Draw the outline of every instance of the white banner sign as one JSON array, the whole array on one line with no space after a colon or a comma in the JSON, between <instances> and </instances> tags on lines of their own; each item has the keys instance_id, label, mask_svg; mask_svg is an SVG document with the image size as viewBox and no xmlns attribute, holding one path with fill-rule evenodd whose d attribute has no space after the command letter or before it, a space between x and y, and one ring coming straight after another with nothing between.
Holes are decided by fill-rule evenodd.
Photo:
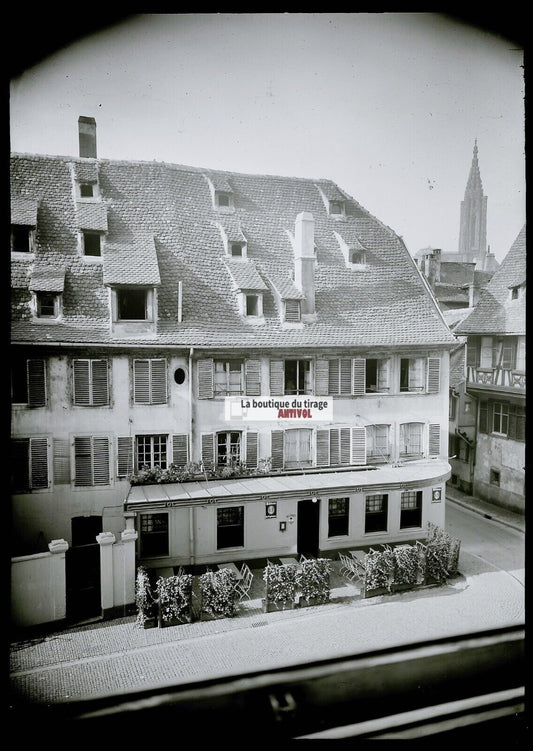
<instances>
[{"instance_id":1,"label":"white banner sign","mask_svg":"<svg viewBox=\"0 0 533 751\"><path fill-rule=\"evenodd\" d=\"M249 397L225 397L225 419L229 421L275 421L284 420L297 421L305 423L321 421L333 421L333 400L314 396L301 396L273 397L269 396Z\"/></svg>"}]
</instances>

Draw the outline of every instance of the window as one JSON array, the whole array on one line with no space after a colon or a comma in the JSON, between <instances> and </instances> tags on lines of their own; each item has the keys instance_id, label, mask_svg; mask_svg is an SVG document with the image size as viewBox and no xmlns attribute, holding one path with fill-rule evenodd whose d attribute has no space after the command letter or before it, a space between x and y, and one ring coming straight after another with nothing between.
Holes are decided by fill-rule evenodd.
<instances>
[{"instance_id":1,"label":"window","mask_svg":"<svg viewBox=\"0 0 533 751\"><path fill-rule=\"evenodd\" d=\"M233 257L243 257L243 247L241 243L232 242L230 245L230 255Z\"/></svg>"},{"instance_id":2,"label":"window","mask_svg":"<svg viewBox=\"0 0 533 751\"><path fill-rule=\"evenodd\" d=\"M424 390L424 362L423 358L402 358L400 362L400 392L419 392Z\"/></svg>"},{"instance_id":3,"label":"window","mask_svg":"<svg viewBox=\"0 0 533 751\"><path fill-rule=\"evenodd\" d=\"M284 440L284 466L289 469L291 468L308 467L312 466L312 429L290 429L285 431Z\"/></svg>"},{"instance_id":4,"label":"window","mask_svg":"<svg viewBox=\"0 0 533 751\"><path fill-rule=\"evenodd\" d=\"M167 363L166 359L135 359L133 363L133 398L134 404L165 404L167 401Z\"/></svg>"},{"instance_id":5,"label":"window","mask_svg":"<svg viewBox=\"0 0 533 751\"><path fill-rule=\"evenodd\" d=\"M508 438L524 442L525 440L525 408L514 405L509 405L508 437Z\"/></svg>"},{"instance_id":6,"label":"window","mask_svg":"<svg viewBox=\"0 0 533 751\"><path fill-rule=\"evenodd\" d=\"M375 494L366 496L365 503L365 533L380 532L387 531L388 499L387 494Z\"/></svg>"},{"instance_id":7,"label":"window","mask_svg":"<svg viewBox=\"0 0 533 751\"><path fill-rule=\"evenodd\" d=\"M236 431L225 432L217 433L217 455L216 460L218 466L232 466L241 461L241 433Z\"/></svg>"},{"instance_id":8,"label":"window","mask_svg":"<svg viewBox=\"0 0 533 751\"><path fill-rule=\"evenodd\" d=\"M519 287L517 286L511 288L511 299L514 300L518 299L519 295Z\"/></svg>"},{"instance_id":9,"label":"window","mask_svg":"<svg viewBox=\"0 0 533 751\"><path fill-rule=\"evenodd\" d=\"M83 183L81 184L80 185L80 197L85 198L90 198L94 196L94 188L93 184L89 183Z\"/></svg>"},{"instance_id":10,"label":"window","mask_svg":"<svg viewBox=\"0 0 533 751\"><path fill-rule=\"evenodd\" d=\"M493 338L492 361L492 368L514 369L516 365L516 340L512 338L499 339Z\"/></svg>"},{"instance_id":11,"label":"window","mask_svg":"<svg viewBox=\"0 0 533 751\"><path fill-rule=\"evenodd\" d=\"M468 463L470 458L470 446L463 440L458 440L458 453L457 457L460 461Z\"/></svg>"},{"instance_id":12,"label":"window","mask_svg":"<svg viewBox=\"0 0 533 751\"><path fill-rule=\"evenodd\" d=\"M147 289L126 289L117 289L118 320L147 320L148 316L147 311Z\"/></svg>"},{"instance_id":13,"label":"window","mask_svg":"<svg viewBox=\"0 0 533 751\"><path fill-rule=\"evenodd\" d=\"M490 468L490 483L499 487L500 485L500 471L495 469Z\"/></svg>"},{"instance_id":14,"label":"window","mask_svg":"<svg viewBox=\"0 0 533 751\"><path fill-rule=\"evenodd\" d=\"M421 457L423 453L423 423L402 423L400 426L400 438L399 455L403 458L408 458Z\"/></svg>"},{"instance_id":15,"label":"window","mask_svg":"<svg viewBox=\"0 0 533 751\"><path fill-rule=\"evenodd\" d=\"M366 428L361 426L354 426L326 429L316 429L316 466L359 465L367 464L367 455L366 451L367 445Z\"/></svg>"},{"instance_id":16,"label":"window","mask_svg":"<svg viewBox=\"0 0 533 751\"><path fill-rule=\"evenodd\" d=\"M477 368L480 366L481 348L481 343L478 337L468 337L466 348L467 360L467 366Z\"/></svg>"},{"instance_id":17,"label":"window","mask_svg":"<svg viewBox=\"0 0 533 751\"><path fill-rule=\"evenodd\" d=\"M168 518L168 514L164 513L158 513L156 514L142 514L140 521L140 551L141 557L148 557L168 555L169 551Z\"/></svg>"},{"instance_id":18,"label":"window","mask_svg":"<svg viewBox=\"0 0 533 751\"><path fill-rule=\"evenodd\" d=\"M83 245L83 251L84 255L89 256L97 257L101 256L101 234L94 232L88 232L86 231L82 233Z\"/></svg>"},{"instance_id":19,"label":"window","mask_svg":"<svg viewBox=\"0 0 533 751\"><path fill-rule=\"evenodd\" d=\"M90 360L88 359L78 359L73 361L73 403L77 406L104 406L109 404L108 373L108 365L107 360L101 359Z\"/></svg>"},{"instance_id":20,"label":"window","mask_svg":"<svg viewBox=\"0 0 533 751\"><path fill-rule=\"evenodd\" d=\"M246 304L246 316L251 316L256 317L260 315L259 306L259 296L257 295L248 294L245 296Z\"/></svg>"},{"instance_id":21,"label":"window","mask_svg":"<svg viewBox=\"0 0 533 751\"><path fill-rule=\"evenodd\" d=\"M422 526L422 491L411 491L402 493L401 498L400 525L400 529Z\"/></svg>"},{"instance_id":22,"label":"window","mask_svg":"<svg viewBox=\"0 0 533 751\"><path fill-rule=\"evenodd\" d=\"M366 427L366 436L367 456L375 460L388 461L390 456L389 435L389 425L371 425Z\"/></svg>"},{"instance_id":23,"label":"window","mask_svg":"<svg viewBox=\"0 0 533 751\"><path fill-rule=\"evenodd\" d=\"M109 437L105 436L101 437L93 436L76 436L74 439L74 462L75 470L74 483L76 487L105 486L110 485Z\"/></svg>"},{"instance_id":24,"label":"window","mask_svg":"<svg viewBox=\"0 0 533 751\"><path fill-rule=\"evenodd\" d=\"M214 360L214 395L239 395L243 393L243 378L244 364L242 360L218 361Z\"/></svg>"},{"instance_id":25,"label":"window","mask_svg":"<svg viewBox=\"0 0 533 751\"><path fill-rule=\"evenodd\" d=\"M138 435L136 438L136 459L137 471L147 468L151 468L158 467L162 469L167 469L167 451L168 435Z\"/></svg>"},{"instance_id":26,"label":"window","mask_svg":"<svg viewBox=\"0 0 533 751\"><path fill-rule=\"evenodd\" d=\"M284 393L288 395L312 394L311 377L311 364L309 360L284 360L284 380L285 388Z\"/></svg>"},{"instance_id":27,"label":"window","mask_svg":"<svg viewBox=\"0 0 533 751\"><path fill-rule=\"evenodd\" d=\"M13 224L11 227L11 252L18 252L31 253L34 249L34 229L32 226L22 225L17 225Z\"/></svg>"},{"instance_id":28,"label":"window","mask_svg":"<svg viewBox=\"0 0 533 751\"><path fill-rule=\"evenodd\" d=\"M478 429L479 433L488 434L489 416L489 403L485 401L479 402L479 425Z\"/></svg>"},{"instance_id":29,"label":"window","mask_svg":"<svg viewBox=\"0 0 533 751\"><path fill-rule=\"evenodd\" d=\"M244 546L244 506L236 506L238 507L217 508L217 549L220 549Z\"/></svg>"},{"instance_id":30,"label":"window","mask_svg":"<svg viewBox=\"0 0 533 751\"><path fill-rule=\"evenodd\" d=\"M300 301L296 300L286 299L284 303L285 316L284 317L286 322L299 322L301 319L301 314Z\"/></svg>"},{"instance_id":31,"label":"window","mask_svg":"<svg viewBox=\"0 0 533 751\"><path fill-rule=\"evenodd\" d=\"M450 395L449 400L449 419L453 421L456 417L457 397Z\"/></svg>"},{"instance_id":32,"label":"window","mask_svg":"<svg viewBox=\"0 0 533 751\"><path fill-rule=\"evenodd\" d=\"M388 360L372 359L366 359L365 364L365 392L368 393L383 391L388 389Z\"/></svg>"},{"instance_id":33,"label":"window","mask_svg":"<svg viewBox=\"0 0 533 751\"><path fill-rule=\"evenodd\" d=\"M328 537L348 535L349 531L349 498L345 497L346 498L335 498L329 499L328 506Z\"/></svg>"},{"instance_id":34,"label":"window","mask_svg":"<svg viewBox=\"0 0 533 751\"><path fill-rule=\"evenodd\" d=\"M334 394L343 395L351 395L352 391L352 360L348 358L342 359L329 360L329 374L328 393L332 395Z\"/></svg>"},{"instance_id":35,"label":"window","mask_svg":"<svg viewBox=\"0 0 533 751\"><path fill-rule=\"evenodd\" d=\"M329 211L331 215L344 215L344 203L341 201L329 201Z\"/></svg>"},{"instance_id":36,"label":"window","mask_svg":"<svg viewBox=\"0 0 533 751\"><path fill-rule=\"evenodd\" d=\"M50 292L35 292L37 318L57 318L60 313L60 299L58 294Z\"/></svg>"},{"instance_id":37,"label":"window","mask_svg":"<svg viewBox=\"0 0 533 751\"><path fill-rule=\"evenodd\" d=\"M9 466L11 474L11 487L14 492L23 492L31 490L44 489L48 488L49 483L48 462L48 438L21 438L12 441Z\"/></svg>"},{"instance_id":38,"label":"window","mask_svg":"<svg viewBox=\"0 0 533 751\"><path fill-rule=\"evenodd\" d=\"M507 434L508 428L509 409L509 405L501 402L493 402L493 420L492 431L498 433Z\"/></svg>"},{"instance_id":39,"label":"window","mask_svg":"<svg viewBox=\"0 0 533 751\"><path fill-rule=\"evenodd\" d=\"M46 378L45 361L42 359L33 359L21 358L16 356L11 359L11 386L12 402L15 404L26 404L30 407L41 407L46 406Z\"/></svg>"},{"instance_id":40,"label":"window","mask_svg":"<svg viewBox=\"0 0 533 751\"><path fill-rule=\"evenodd\" d=\"M353 264L365 264L365 251L362 249L350 250L350 262Z\"/></svg>"},{"instance_id":41,"label":"window","mask_svg":"<svg viewBox=\"0 0 533 751\"><path fill-rule=\"evenodd\" d=\"M231 197L229 193L224 192L220 191L215 191L215 203L217 207L222 208L231 208Z\"/></svg>"}]
</instances>

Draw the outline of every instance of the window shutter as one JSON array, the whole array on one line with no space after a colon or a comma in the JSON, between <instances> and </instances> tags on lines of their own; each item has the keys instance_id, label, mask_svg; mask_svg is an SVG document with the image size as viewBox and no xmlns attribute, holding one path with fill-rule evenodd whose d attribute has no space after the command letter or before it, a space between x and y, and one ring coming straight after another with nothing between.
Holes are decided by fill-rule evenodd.
<instances>
[{"instance_id":1,"label":"window shutter","mask_svg":"<svg viewBox=\"0 0 533 751\"><path fill-rule=\"evenodd\" d=\"M109 437L93 437L93 483L95 486L104 485L109 485L110 479L109 444Z\"/></svg>"},{"instance_id":2,"label":"window shutter","mask_svg":"<svg viewBox=\"0 0 533 751\"><path fill-rule=\"evenodd\" d=\"M328 361L328 393L332 395L335 394L339 394L339 359L333 359Z\"/></svg>"},{"instance_id":3,"label":"window shutter","mask_svg":"<svg viewBox=\"0 0 533 751\"><path fill-rule=\"evenodd\" d=\"M48 438L32 438L30 441L31 479L31 486L33 489L48 488L49 483L48 476Z\"/></svg>"},{"instance_id":4,"label":"window shutter","mask_svg":"<svg viewBox=\"0 0 533 751\"><path fill-rule=\"evenodd\" d=\"M92 483L92 462L91 437L75 437L74 442L74 470L75 474L74 481L76 487L90 486Z\"/></svg>"},{"instance_id":5,"label":"window shutter","mask_svg":"<svg viewBox=\"0 0 533 751\"><path fill-rule=\"evenodd\" d=\"M129 436L119 436L117 439L117 477L127 477L132 474L134 469L133 464L133 439Z\"/></svg>"},{"instance_id":6,"label":"window shutter","mask_svg":"<svg viewBox=\"0 0 533 751\"><path fill-rule=\"evenodd\" d=\"M338 428L330 429L330 465L336 465L340 464L340 432Z\"/></svg>"},{"instance_id":7,"label":"window shutter","mask_svg":"<svg viewBox=\"0 0 533 751\"><path fill-rule=\"evenodd\" d=\"M255 431L247 431L246 436L246 466L252 468L256 468L258 461L258 433Z\"/></svg>"},{"instance_id":8,"label":"window shutter","mask_svg":"<svg viewBox=\"0 0 533 751\"><path fill-rule=\"evenodd\" d=\"M429 456L440 456L440 424L429 424Z\"/></svg>"},{"instance_id":9,"label":"window shutter","mask_svg":"<svg viewBox=\"0 0 533 751\"><path fill-rule=\"evenodd\" d=\"M428 393L438 393L440 390L440 358L429 357L427 360L427 389Z\"/></svg>"},{"instance_id":10,"label":"window shutter","mask_svg":"<svg viewBox=\"0 0 533 751\"><path fill-rule=\"evenodd\" d=\"M28 405L31 407L39 407L46 406L46 385L45 362L43 359L29 359L27 362L27 377L28 399Z\"/></svg>"},{"instance_id":11,"label":"window shutter","mask_svg":"<svg viewBox=\"0 0 533 751\"><path fill-rule=\"evenodd\" d=\"M167 401L167 363L166 359L154 359L149 361L151 372L151 383L150 404L165 404Z\"/></svg>"},{"instance_id":12,"label":"window shutter","mask_svg":"<svg viewBox=\"0 0 533 751\"><path fill-rule=\"evenodd\" d=\"M247 360L245 362L245 389L246 395L255 396L261 395L261 364L260 360Z\"/></svg>"},{"instance_id":13,"label":"window shutter","mask_svg":"<svg viewBox=\"0 0 533 751\"><path fill-rule=\"evenodd\" d=\"M85 359L77 359L73 361L73 401L76 406L88 406L91 404L90 391L90 377L89 373L90 365L90 361Z\"/></svg>"},{"instance_id":14,"label":"window shutter","mask_svg":"<svg viewBox=\"0 0 533 751\"><path fill-rule=\"evenodd\" d=\"M488 402L480 402L479 407L479 433L488 433Z\"/></svg>"},{"instance_id":15,"label":"window shutter","mask_svg":"<svg viewBox=\"0 0 533 751\"><path fill-rule=\"evenodd\" d=\"M296 300L286 299L285 302L285 320L288 322L300 322L300 301Z\"/></svg>"},{"instance_id":16,"label":"window shutter","mask_svg":"<svg viewBox=\"0 0 533 751\"><path fill-rule=\"evenodd\" d=\"M271 465L272 469L283 469L284 447L284 430L273 430L271 433Z\"/></svg>"},{"instance_id":17,"label":"window shutter","mask_svg":"<svg viewBox=\"0 0 533 751\"><path fill-rule=\"evenodd\" d=\"M389 365L390 361L388 360L378 360L378 382L377 386L379 391L385 391L389 390Z\"/></svg>"},{"instance_id":18,"label":"window shutter","mask_svg":"<svg viewBox=\"0 0 533 751\"><path fill-rule=\"evenodd\" d=\"M399 450L400 453L406 453L407 449L407 437L406 424L402 422L399 427L399 441L400 445Z\"/></svg>"},{"instance_id":19,"label":"window shutter","mask_svg":"<svg viewBox=\"0 0 533 751\"><path fill-rule=\"evenodd\" d=\"M409 391L418 390L423 390L424 385L423 370L423 360L420 358L413 358L409 360Z\"/></svg>"},{"instance_id":20,"label":"window shutter","mask_svg":"<svg viewBox=\"0 0 533 751\"><path fill-rule=\"evenodd\" d=\"M347 395L352 395L352 359L340 359L340 394Z\"/></svg>"},{"instance_id":21,"label":"window shutter","mask_svg":"<svg viewBox=\"0 0 533 751\"><path fill-rule=\"evenodd\" d=\"M346 427L347 428L340 428L340 464L350 464L351 460L351 449L350 432L350 428Z\"/></svg>"},{"instance_id":22,"label":"window shutter","mask_svg":"<svg viewBox=\"0 0 533 751\"><path fill-rule=\"evenodd\" d=\"M363 358L353 358L353 395L361 396L365 394L366 365L366 360Z\"/></svg>"},{"instance_id":23,"label":"window shutter","mask_svg":"<svg viewBox=\"0 0 533 751\"><path fill-rule=\"evenodd\" d=\"M356 465L366 465L366 427L357 426L351 428L351 464Z\"/></svg>"},{"instance_id":24,"label":"window shutter","mask_svg":"<svg viewBox=\"0 0 533 751\"><path fill-rule=\"evenodd\" d=\"M134 374L134 404L150 404L150 361L146 359L136 359L133 364Z\"/></svg>"},{"instance_id":25,"label":"window shutter","mask_svg":"<svg viewBox=\"0 0 533 751\"><path fill-rule=\"evenodd\" d=\"M317 429L316 434L316 467L322 467L329 466L330 460L330 437L328 429Z\"/></svg>"},{"instance_id":26,"label":"window shutter","mask_svg":"<svg viewBox=\"0 0 533 751\"><path fill-rule=\"evenodd\" d=\"M201 453L204 469L213 469L214 465L215 443L215 437L213 433L205 433L201 435Z\"/></svg>"},{"instance_id":27,"label":"window shutter","mask_svg":"<svg viewBox=\"0 0 533 751\"><path fill-rule=\"evenodd\" d=\"M53 479L55 485L64 484L70 484L70 461L69 440L67 439L53 438Z\"/></svg>"},{"instance_id":28,"label":"window shutter","mask_svg":"<svg viewBox=\"0 0 533 751\"><path fill-rule=\"evenodd\" d=\"M188 434L175 434L172 438L172 462L176 467L181 468L185 467L189 460L188 451Z\"/></svg>"},{"instance_id":29,"label":"window shutter","mask_svg":"<svg viewBox=\"0 0 533 751\"><path fill-rule=\"evenodd\" d=\"M280 360L270 360L270 395L284 395L284 361Z\"/></svg>"},{"instance_id":30,"label":"window shutter","mask_svg":"<svg viewBox=\"0 0 533 751\"><path fill-rule=\"evenodd\" d=\"M329 372L329 365L328 360L318 359L315 364L315 380L314 391L315 395L322 395L326 396L328 394Z\"/></svg>"},{"instance_id":31,"label":"window shutter","mask_svg":"<svg viewBox=\"0 0 533 751\"><path fill-rule=\"evenodd\" d=\"M212 357L207 359L198 360L198 399L209 399L213 398L214 380L214 366Z\"/></svg>"},{"instance_id":32,"label":"window shutter","mask_svg":"<svg viewBox=\"0 0 533 751\"><path fill-rule=\"evenodd\" d=\"M95 406L106 406L109 402L108 375L108 361L104 359L94 360L91 362L92 368L92 404Z\"/></svg>"}]
</instances>

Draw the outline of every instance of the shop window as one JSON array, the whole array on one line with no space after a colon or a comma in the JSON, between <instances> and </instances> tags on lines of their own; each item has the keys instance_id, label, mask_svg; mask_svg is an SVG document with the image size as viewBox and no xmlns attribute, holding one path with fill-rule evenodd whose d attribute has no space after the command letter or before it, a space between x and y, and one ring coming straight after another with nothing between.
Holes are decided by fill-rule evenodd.
<instances>
[{"instance_id":1,"label":"shop window","mask_svg":"<svg viewBox=\"0 0 533 751\"><path fill-rule=\"evenodd\" d=\"M422 526L422 491L411 491L402 493L401 498L400 525L400 529Z\"/></svg>"},{"instance_id":2,"label":"shop window","mask_svg":"<svg viewBox=\"0 0 533 751\"><path fill-rule=\"evenodd\" d=\"M387 494L375 494L366 496L365 503L365 533L382 532L387 532L388 498Z\"/></svg>"},{"instance_id":3,"label":"shop window","mask_svg":"<svg viewBox=\"0 0 533 751\"><path fill-rule=\"evenodd\" d=\"M237 547L244 547L244 506L217 508L217 549L221 549Z\"/></svg>"},{"instance_id":4,"label":"shop window","mask_svg":"<svg viewBox=\"0 0 533 751\"><path fill-rule=\"evenodd\" d=\"M349 531L349 498L335 498L329 499L328 506L328 537L333 537L337 536L348 535Z\"/></svg>"}]
</instances>

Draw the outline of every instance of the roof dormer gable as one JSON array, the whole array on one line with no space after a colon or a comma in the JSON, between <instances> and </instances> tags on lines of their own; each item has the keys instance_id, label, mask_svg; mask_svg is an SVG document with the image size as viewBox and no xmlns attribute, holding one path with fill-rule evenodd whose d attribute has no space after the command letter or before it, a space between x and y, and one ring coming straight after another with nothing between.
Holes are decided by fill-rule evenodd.
<instances>
[{"instance_id":1,"label":"roof dormer gable","mask_svg":"<svg viewBox=\"0 0 533 751\"><path fill-rule=\"evenodd\" d=\"M334 183L325 183L321 185L315 184L315 186L321 197L328 215L329 216L336 219L342 219L346 217L346 197Z\"/></svg>"},{"instance_id":2,"label":"roof dormer gable","mask_svg":"<svg viewBox=\"0 0 533 751\"><path fill-rule=\"evenodd\" d=\"M209 175L204 175L210 190L213 208L221 213L234 213L234 192L229 182L225 177L220 175L211 174Z\"/></svg>"},{"instance_id":3,"label":"roof dormer gable","mask_svg":"<svg viewBox=\"0 0 533 751\"><path fill-rule=\"evenodd\" d=\"M337 232L334 233L345 262L346 267L353 270L362 271L367 268L367 250L355 236L346 239Z\"/></svg>"},{"instance_id":4,"label":"roof dormer gable","mask_svg":"<svg viewBox=\"0 0 533 751\"><path fill-rule=\"evenodd\" d=\"M247 240L241 228L240 223L227 220L218 224L222 239L225 254L228 258L232 258L236 260L246 260L248 257L248 245Z\"/></svg>"}]
</instances>

